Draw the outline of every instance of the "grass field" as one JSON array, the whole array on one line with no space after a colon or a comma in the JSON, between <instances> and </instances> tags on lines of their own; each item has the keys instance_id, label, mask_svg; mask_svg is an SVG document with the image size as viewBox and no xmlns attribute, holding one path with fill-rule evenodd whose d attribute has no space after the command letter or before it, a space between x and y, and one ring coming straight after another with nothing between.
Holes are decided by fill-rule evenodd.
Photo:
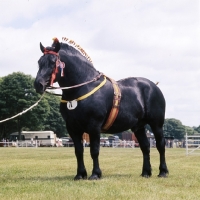
<instances>
[{"instance_id":1,"label":"grass field","mask_svg":"<svg viewBox=\"0 0 200 200\"><path fill-rule=\"evenodd\" d=\"M21 200L38 199L46 200L56 199L82 200L87 199L91 200L95 199L110 200L121 199L130 200L134 199L139 200L164 200L183 199L190 200L200 199L200 155L195 155L185 156L185 149L166 149L166 154L167 162L170 174L168 178L158 178L159 156L156 149L151 149L151 161L153 172L152 177L147 179L140 177L142 166L142 155L140 149L129 149L101 148L100 155L100 164L103 174L103 179L96 181L73 181L76 171L76 161L73 148L2 148L0 150L0 200ZM91 175L92 167L92 161L89 152L89 148L85 148L85 163L88 175Z\"/></svg>"}]
</instances>

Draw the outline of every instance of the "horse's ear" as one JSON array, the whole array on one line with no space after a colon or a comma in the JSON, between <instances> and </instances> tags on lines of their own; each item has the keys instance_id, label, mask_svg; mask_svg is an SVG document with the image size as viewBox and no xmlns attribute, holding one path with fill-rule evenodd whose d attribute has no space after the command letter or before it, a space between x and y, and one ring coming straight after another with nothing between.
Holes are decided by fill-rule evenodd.
<instances>
[{"instance_id":1,"label":"horse's ear","mask_svg":"<svg viewBox=\"0 0 200 200\"><path fill-rule=\"evenodd\" d=\"M60 49L60 42L57 42L55 45L55 49L53 50L57 53Z\"/></svg>"},{"instance_id":2,"label":"horse's ear","mask_svg":"<svg viewBox=\"0 0 200 200\"><path fill-rule=\"evenodd\" d=\"M60 49L60 44L59 40L55 37L54 36L53 41L52 47L54 47L54 51L57 53Z\"/></svg>"},{"instance_id":3,"label":"horse's ear","mask_svg":"<svg viewBox=\"0 0 200 200\"><path fill-rule=\"evenodd\" d=\"M45 50L45 48L40 41L40 48L42 52L43 54Z\"/></svg>"}]
</instances>

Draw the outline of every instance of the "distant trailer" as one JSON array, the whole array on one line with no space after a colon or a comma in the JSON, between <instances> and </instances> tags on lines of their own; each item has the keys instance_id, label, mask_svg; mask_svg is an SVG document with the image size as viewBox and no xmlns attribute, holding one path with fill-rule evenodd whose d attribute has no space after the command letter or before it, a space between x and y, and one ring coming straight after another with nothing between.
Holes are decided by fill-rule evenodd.
<instances>
[{"instance_id":1,"label":"distant trailer","mask_svg":"<svg viewBox=\"0 0 200 200\"><path fill-rule=\"evenodd\" d=\"M41 146L55 146L56 142L56 133L55 135L53 131L22 131L21 134L21 141L30 142L30 144L34 144L37 142ZM19 137L19 133L17 132L10 134L10 141L16 141L20 139Z\"/></svg>"}]
</instances>

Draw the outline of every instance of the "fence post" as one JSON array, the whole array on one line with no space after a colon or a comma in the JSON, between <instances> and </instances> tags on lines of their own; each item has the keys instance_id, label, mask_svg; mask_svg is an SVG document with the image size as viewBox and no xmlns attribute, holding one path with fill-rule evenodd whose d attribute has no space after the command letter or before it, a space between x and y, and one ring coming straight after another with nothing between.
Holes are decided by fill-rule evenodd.
<instances>
[{"instance_id":1,"label":"fence post","mask_svg":"<svg viewBox=\"0 0 200 200\"><path fill-rule=\"evenodd\" d=\"M188 136L186 131L186 155L188 155Z\"/></svg>"}]
</instances>

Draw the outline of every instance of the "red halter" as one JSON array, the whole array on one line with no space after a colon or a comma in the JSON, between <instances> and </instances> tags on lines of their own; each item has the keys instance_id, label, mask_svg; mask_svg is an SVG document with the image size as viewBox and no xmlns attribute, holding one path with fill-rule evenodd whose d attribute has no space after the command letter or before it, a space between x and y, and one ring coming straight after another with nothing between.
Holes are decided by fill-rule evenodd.
<instances>
[{"instance_id":1,"label":"red halter","mask_svg":"<svg viewBox=\"0 0 200 200\"><path fill-rule=\"evenodd\" d=\"M52 54L57 56L56 65L56 66L53 71L51 77L50 86L53 87L53 84L56 78L56 76L58 72L58 67L62 68L61 69L61 77L65 76L64 75L64 70L63 70L65 67L65 63L60 61L59 56L59 54L53 51L48 51L50 50L45 49L44 54Z\"/></svg>"},{"instance_id":2,"label":"red halter","mask_svg":"<svg viewBox=\"0 0 200 200\"><path fill-rule=\"evenodd\" d=\"M59 54L53 51L52 51L45 49L44 52L44 54L52 54L58 56L59 56Z\"/></svg>"}]
</instances>

